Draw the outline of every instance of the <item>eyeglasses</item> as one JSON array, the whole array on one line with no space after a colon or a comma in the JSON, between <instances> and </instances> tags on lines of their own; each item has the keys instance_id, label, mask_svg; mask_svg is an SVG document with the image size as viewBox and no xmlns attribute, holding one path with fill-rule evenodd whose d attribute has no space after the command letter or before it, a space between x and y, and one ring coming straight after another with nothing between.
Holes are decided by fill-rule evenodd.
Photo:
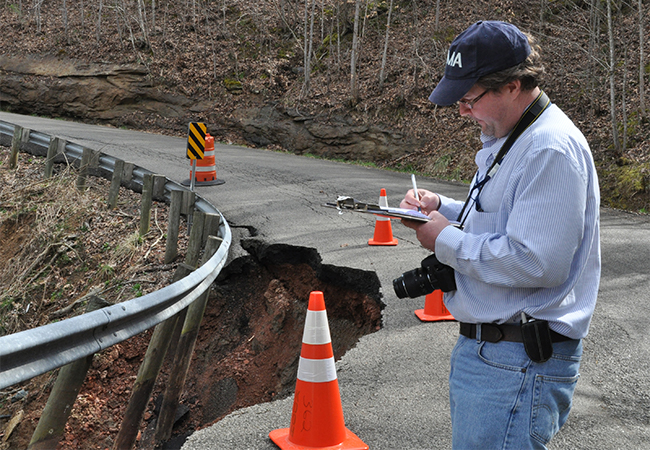
<instances>
[{"instance_id":1,"label":"eyeglasses","mask_svg":"<svg viewBox=\"0 0 650 450\"><path fill-rule=\"evenodd\" d=\"M485 95L489 92L489 89L486 89L485 91L471 100L469 101L460 100L458 103L463 105L469 109L472 110L475 104Z\"/></svg>"}]
</instances>

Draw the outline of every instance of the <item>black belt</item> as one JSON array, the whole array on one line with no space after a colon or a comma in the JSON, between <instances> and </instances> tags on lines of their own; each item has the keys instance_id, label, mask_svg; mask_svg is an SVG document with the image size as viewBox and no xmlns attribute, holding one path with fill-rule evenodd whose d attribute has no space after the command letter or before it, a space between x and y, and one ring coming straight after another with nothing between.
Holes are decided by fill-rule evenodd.
<instances>
[{"instance_id":1,"label":"black belt","mask_svg":"<svg viewBox=\"0 0 650 450\"><path fill-rule=\"evenodd\" d=\"M495 343L502 340L506 341L523 343L521 328L520 324L497 324L483 323L481 326L481 340L488 342ZM464 323L460 323L460 334L471 339L476 339L477 328L476 324ZM572 339L550 329L552 342L560 342Z\"/></svg>"}]
</instances>

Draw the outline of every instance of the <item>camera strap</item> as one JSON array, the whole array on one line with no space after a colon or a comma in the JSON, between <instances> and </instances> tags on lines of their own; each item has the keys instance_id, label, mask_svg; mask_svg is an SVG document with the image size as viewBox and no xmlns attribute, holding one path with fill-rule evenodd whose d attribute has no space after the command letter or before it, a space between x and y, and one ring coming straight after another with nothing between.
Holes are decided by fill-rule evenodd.
<instances>
[{"instance_id":1,"label":"camera strap","mask_svg":"<svg viewBox=\"0 0 650 450\"><path fill-rule=\"evenodd\" d=\"M483 179L475 183L471 188L465 203L457 219L460 223L459 228L462 229L469 212L465 215L466 208L470 202L474 190L477 190L474 202L478 211L482 211L477 200L480 193L484 186L490 179L494 177L500 166L501 161L519 136L543 113L550 104L550 99L542 90L537 97L528 107L524 112L515 126L507 139L500 149L487 171L487 173Z\"/></svg>"}]
</instances>

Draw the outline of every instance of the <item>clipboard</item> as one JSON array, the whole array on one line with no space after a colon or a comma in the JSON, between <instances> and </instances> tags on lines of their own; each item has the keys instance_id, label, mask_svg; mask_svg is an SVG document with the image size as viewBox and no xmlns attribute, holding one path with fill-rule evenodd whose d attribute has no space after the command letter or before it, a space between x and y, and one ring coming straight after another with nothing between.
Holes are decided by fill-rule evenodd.
<instances>
[{"instance_id":1,"label":"clipboard","mask_svg":"<svg viewBox=\"0 0 650 450\"><path fill-rule=\"evenodd\" d=\"M418 211L414 210L400 208L382 207L376 204L359 202L355 201L352 197L344 196L339 196L335 202L327 202L321 206L337 209L341 215L345 211L357 212L376 215L383 217L405 219L426 222L431 221L428 216Z\"/></svg>"}]
</instances>

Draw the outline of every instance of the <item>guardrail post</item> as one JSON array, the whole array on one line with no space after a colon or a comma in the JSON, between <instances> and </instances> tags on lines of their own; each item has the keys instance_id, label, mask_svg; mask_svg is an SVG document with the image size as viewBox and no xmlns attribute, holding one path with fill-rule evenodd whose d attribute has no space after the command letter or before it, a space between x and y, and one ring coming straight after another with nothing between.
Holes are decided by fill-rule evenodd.
<instances>
[{"instance_id":1,"label":"guardrail post","mask_svg":"<svg viewBox=\"0 0 650 450\"><path fill-rule=\"evenodd\" d=\"M139 233L141 237L145 235L149 232L153 190L153 174L145 174L143 177L143 181L141 199L141 212Z\"/></svg>"},{"instance_id":2,"label":"guardrail post","mask_svg":"<svg viewBox=\"0 0 650 450\"><path fill-rule=\"evenodd\" d=\"M181 213L187 216L191 215L194 208L195 202L195 193L191 191L183 191L183 205L181 211Z\"/></svg>"},{"instance_id":3,"label":"guardrail post","mask_svg":"<svg viewBox=\"0 0 650 450\"><path fill-rule=\"evenodd\" d=\"M133 386L132 393L119 431L113 446L113 450L130 450L135 443L142 418L161 368L174 334L175 327L179 321L184 322L186 315L187 307L177 314L156 326L149 343L148 348L138 372L136 380ZM173 277L172 282L178 281L191 273L195 269L186 265L179 265Z\"/></svg>"},{"instance_id":4,"label":"guardrail post","mask_svg":"<svg viewBox=\"0 0 650 450\"><path fill-rule=\"evenodd\" d=\"M202 239L205 221L205 213L198 211L194 212L194 221L187 246L185 263L193 267L197 267L197 263L198 263L202 246Z\"/></svg>"},{"instance_id":5,"label":"guardrail post","mask_svg":"<svg viewBox=\"0 0 650 450\"><path fill-rule=\"evenodd\" d=\"M122 177L123 177L122 182L127 184L125 185L129 185L132 183L133 179L133 174L135 167L135 163L125 162L124 167L124 169ZM136 191L137 190L132 188L132 190Z\"/></svg>"},{"instance_id":6,"label":"guardrail post","mask_svg":"<svg viewBox=\"0 0 650 450\"><path fill-rule=\"evenodd\" d=\"M165 202L165 186L168 179L163 175L158 174L154 174L153 181L153 187L152 196L153 200L158 201Z\"/></svg>"},{"instance_id":7,"label":"guardrail post","mask_svg":"<svg viewBox=\"0 0 650 450\"><path fill-rule=\"evenodd\" d=\"M168 264L174 260L177 255L180 218L183 196L183 191L179 190L175 190L171 192L171 198L169 212L169 216L167 232L165 256L164 257L164 263Z\"/></svg>"},{"instance_id":8,"label":"guardrail post","mask_svg":"<svg viewBox=\"0 0 650 450\"><path fill-rule=\"evenodd\" d=\"M92 150L84 147L79 168L79 172L77 178L76 185L77 189L81 191L86 189L86 181L89 170L89 167L92 155Z\"/></svg>"},{"instance_id":9,"label":"guardrail post","mask_svg":"<svg viewBox=\"0 0 650 450\"><path fill-rule=\"evenodd\" d=\"M122 179L122 176L124 168L124 161L120 159L116 160L111 180L107 202L108 209L114 209L116 206Z\"/></svg>"},{"instance_id":10,"label":"guardrail post","mask_svg":"<svg viewBox=\"0 0 650 450\"><path fill-rule=\"evenodd\" d=\"M54 160L57 155L59 146L59 137L51 137L49 145L45 162L44 175L45 178L51 178L53 174Z\"/></svg>"},{"instance_id":11,"label":"guardrail post","mask_svg":"<svg viewBox=\"0 0 650 450\"><path fill-rule=\"evenodd\" d=\"M175 354L171 372L163 399L161 410L156 426L154 438L156 443L166 442L170 437L176 410L188 371L194 347L209 295L209 288L189 306ZM222 241L221 238L210 236L208 240L202 260L203 265L218 249Z\"/></svg>"},{"instance_id":12,"label":"guardrail post","mask_svg":"<svg viewBox=\"0 0 650 450\"><path fill-rule=\"evenodd\" d=\"M18 161L18 156L20 149L22 141L23 134L24 132L22 127L18 125L14 125L14 132L12 140L11 151L9 162L9 169L16 169Z\"/></svg>"},{"instance_id":13,"label":"guardrail post","mask_svg":"<svg viewBox=\"0 0 650 450\"><path fill-rule=\"evenodd\" d=\"M221 220L221 216L217 214L207 213L206 214L202 241L205 246L210 235L216 235Z\"/></svg>"},{"instance_id":14,"label":"guardrail post","mask_svg":"<svg viewBox=\"0 0 650 450\"><path fill-rule=\"evenodd\" d=\"M28 446L28 450L45 450L55 448L63 434L65 426L80 389L83 384L86 374L92 363L93 356L92 354L73 362L61 368L44 409ZM90 312L109 305L106 301L98 297L91 297L85 312Z\"/></svg>"},{"instance_id":15,"label":"guardrail post","mask_svg":"<svg viewBox=\"0 0 650 450\"><path fill-rule=\"evenodd\" d=\"M154 188L156 185L160 186L160 179L164 178L162 175L144 174L143 181L141 199L141 206L140 229L139 233L141 237L149 233L150 226L151 208L154 195Z\"/></svg>"}]
</instances>

